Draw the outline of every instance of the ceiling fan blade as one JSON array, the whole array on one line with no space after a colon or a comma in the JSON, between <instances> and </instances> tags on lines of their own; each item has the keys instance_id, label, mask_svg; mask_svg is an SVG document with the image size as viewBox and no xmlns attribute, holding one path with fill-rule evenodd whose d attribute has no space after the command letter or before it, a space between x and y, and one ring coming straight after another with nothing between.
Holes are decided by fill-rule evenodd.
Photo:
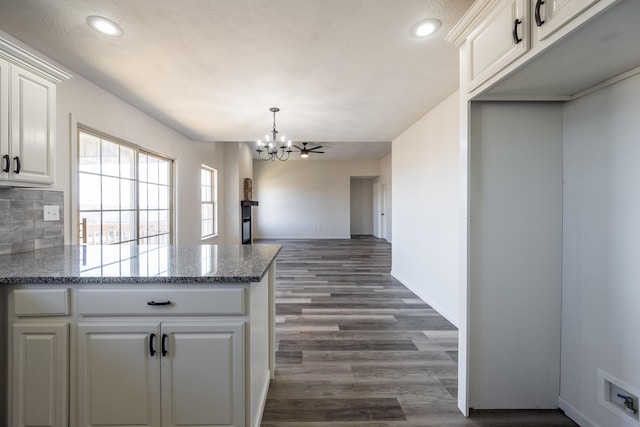
<instances>
[{"instance_id":1,"label":"ceiling fan blade","mask_svg":"<svg viewBox=\"0 0 640 427\"><path fill-rule=\"evenodd\" d=\"M322 148L324 146L315 146L317 147L309 148L310 151Z\"/></svg>"},{"instance_id":2,"label":"ceiling fan blade","mask_svg":"<svg viewBox=\"0 0 640 427\"><path fill-rule=\"evenodd\" d=\"M300 147L299 146L294 144L293 146L292 144L292 146L301 151L304 149Z\"/></svg>"},{"instance_id":3,"label":"ceiling fan blade","mask_svg":"<svg viewBox=\"0 0 640 427\"><path fill-rule=\"evenodd\" d=\"M323 154L326 152L320 151L311 151L312 153L319 154Z\"/></svg>"}]
</instances>

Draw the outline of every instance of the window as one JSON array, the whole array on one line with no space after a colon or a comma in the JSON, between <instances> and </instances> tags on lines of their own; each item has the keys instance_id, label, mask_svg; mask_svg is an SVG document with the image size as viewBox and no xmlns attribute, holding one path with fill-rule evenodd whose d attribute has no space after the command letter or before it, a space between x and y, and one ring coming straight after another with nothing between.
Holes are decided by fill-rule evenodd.
<instances>
[{"instance_id":1,"label":"window","mask_svg":"<svg viewBox=\"0 0 640 427\"><path fill-rule=\"evenodd\" d=\"M172 241L172 212L170 203L172 191L172 161L161 156L147 152L135 146L83 129L78 130L78 207L80 223L78 240L80 244L137 244L166 245Z\"/></svg>"},{"instance_id":2,"label":"window","mask_svg":"<svg viewBox=\"0 0 640 427\"><path fill-rule=\"evenodd\" d=\"M217 235L217 171L202 164L201 171L201 238L204 239Z\"/></svg>"},{"instance_id":3,"label":"window","mask_svg":"<svg viewBox=\"0 0 640 427\"><path fill-rule=\"evenodd\" d=\"M171 240L170 235L170 201L171 187L170 183L171 161L146 153L140 152L138 161L139 171L138 181L139 195L138 199L139 213L139 244L169 244Z\"/></svg>"}]
</instances>

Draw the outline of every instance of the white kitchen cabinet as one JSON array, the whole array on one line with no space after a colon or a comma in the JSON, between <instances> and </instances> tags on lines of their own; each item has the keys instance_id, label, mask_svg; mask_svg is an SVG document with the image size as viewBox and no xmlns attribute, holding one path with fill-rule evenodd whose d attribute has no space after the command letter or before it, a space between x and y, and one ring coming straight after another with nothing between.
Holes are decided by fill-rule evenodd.
<instances>
[{"instance_id":1,"label":"white kitchen cabinet","mask_svg":"<svg viewBox=\"0 0 640 427\"><path fill-rule=\"evenodd\" d=\"M502 0L494 7L486 17L467 38L467 66L468 90L473 90L527 52L530 48L529 25L529 0Z\"/></svg>"},{"instance_id":2,"label":"white kitchen cabinet","mask_svg":"<svg viewBox=\"0 0 640 427\"><path fill-rule=\"evenodd\" d=\"M161 378L162 402L162 427L194 426L244 426L244 368L243 361L244 325L239 323L194 322L167 322L162 324L160 351L162 358Z\"/></svg>"},{"instance_id":3,"label":"white kitchen cabinet","mask_svg":"<svg viewBox=\"0 0 640 427\"><path fill-rule=\"evenodd\" d=\"M97 426L160 426L160 358L157 352L152 357L150 351L151 339L156 347L160 334L159 322L96 323L79 323L77 330L78 425L86 427Z\"/></svg>"},{"instance_id":4,"label":"white kitchen cabinet","mask_svg":"<svg viewBox=\"0 0 640 427\"><path fill-rule=\"evenodd\" d=\"M52 322L50 323L14 323L12 327L12 371L13 375L12 390L13 408L12 425L16 427L68 427L68 400L69 376L68 372L69 356L69 322Z\"/></svg>"},{"instance_id":5,"label":"white kitchen cabinet","mask_svg":"<svg viewBox=\"0 0 640 427\"><path fill-rule=\"evenodd\" d=\"M56 91L56 84L71 77L67 73L43 61L17 46L0 38L0 185L9 186L29 186L53 183L54 179L56 117L55 119Z\"/></svg>"},{"instance_id":6,"label":"white kitchen cabinet","mask_svg":"<svg viewBox=\"0 0 640 427\"><path fill-rule=\"evenodd\" d=\"M600 0L533 0L533 15L534 23L532 27L535 29L535 36L537 40L543 40L550 36L588 8Z\"/></svg>"},{"instance_id":7,"label":"white kitchen cabinet","mask_svg":"<svg viewBox=\"0 0 640 427\"><path fill-rule=\"evenodd\" d=\"M9 155L13 163L8 172L10 180L22 182L48 184L54 183L55 129L55 99L56 85L32 73L15 66L10 66L10 93L9 104L11 120L9 133L10 145Z\"/></svg>"},{"instance_id":8,"label":"white kitchen cabinet","mask_svg":"<svg viewBox=\"0 0 640 427\"><path fill-rule=\"evenodd\" d=\"M9 70L9 63L1 58L0 59L0 181L7 180L9 176L9 171L11 167L11 158L9 154Z\"/></svg>"},{"instance_id":9,"label":"white kitchen cabinet","mask_svg":"<svg viewBox=\"0 0 640 427\"><path fill-rule=\"evenodd\" d=\"M582 31L584 24L606 11L615 4L624 4L622 0L477 0L445 39L460 48L460 88L474 100L570 100L578 88L601 82L593 80L599 77L605 79L629 70L637 65L632 59L637 57L636 49L632 46L622 50L619 46L637 42L634 31L624 24L625 31L616 31L616 46L612 46L611 37L591 38L589 31ZM596 47L605 46L600 61L593 62L592 54L588 59L590 67L583 67L585 52L591 52ZM573 44L576 48L563 50L555 49L560 40L565 44ZM606 70L615 70L612 75L606 76Z\"/></svg>"},{"instance_id":10,"label":"white kitchen cabinet","mask_svg":"<svg viewBox=\"0 0 640 427\"><path fill-rule=\"evenodd\" d=\"M0 363L10 369L0 371L0 425L49 427L128 426L197 426L259 427L275 364L274 317L275 264L272 264L259 282L238 282L207 284L171 283L152 286L148 284L36 284L4 285L0 291L0 311L9 315L0 317L0 343L7 338L8 352L0 352Z\"/></svg>"},{"instance_id":11,"label":"white kitchen cabinet","mask_svg":"<svg viewBox=\"0 0 640 427\"><path fill-rule=\"evenodd\" d=\"M197 425L202 426L244 426L244 325L240 322L191 322L187 321L147 322L125 320L117 322L84 322L78 325L78 424L84 426L153 426L172 427Z\"/></svg>"}]
</instances>

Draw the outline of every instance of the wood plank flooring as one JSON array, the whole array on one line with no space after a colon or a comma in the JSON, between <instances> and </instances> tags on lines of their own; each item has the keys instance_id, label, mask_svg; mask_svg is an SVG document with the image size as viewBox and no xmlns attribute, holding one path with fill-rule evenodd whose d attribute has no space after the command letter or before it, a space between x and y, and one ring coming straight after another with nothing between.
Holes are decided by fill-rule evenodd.
<instances>
[{"instance_id":1,"label":"wood plank flooring","mask_svg":"<svg viewBox=\"0 0 640 427\"><path fill-rule=\"evenodd\" d=\"M386 241L369 236L342 240L290 240L270 241L284 245L277 261L276 309L277 368L267 398L262 427L346 427L355 426L388 427L467 426L576 426L559 411L490 411L474 412L470 418L463 417L457 408L457 331L455 327L391 276L391 247Z\"/></svg>"}]
</instances>

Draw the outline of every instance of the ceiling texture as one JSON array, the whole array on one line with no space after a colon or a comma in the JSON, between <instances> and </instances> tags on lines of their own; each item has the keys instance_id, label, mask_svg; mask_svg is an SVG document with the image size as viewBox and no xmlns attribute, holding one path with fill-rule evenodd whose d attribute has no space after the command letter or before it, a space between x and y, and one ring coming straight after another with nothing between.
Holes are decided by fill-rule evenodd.
<instances>
[{"instance_id":1,"label":"ceiling texture","mask_svg":"<svg viewBox=\"0 0 640 427\"><path fill-rule=\"evenodd\" d=\"M473 2L466 0L0 0L0 29L126 101L194 141L255 141L271 130L273 118L269 107L280 107L276 122L278 131L296 143L307 142L324 145L327 153L323 158L380 158L391 151L390 142L441 101L455 91L458 85L458 50L444 41L444 37ZM116 22L125 30L122 37L106 37L87 26L86 17L99 14ZM411 37L410 29L418 20L436 18L442 21L441 30L429 38L420 40Z\"/></svg>"}]
</instances>

